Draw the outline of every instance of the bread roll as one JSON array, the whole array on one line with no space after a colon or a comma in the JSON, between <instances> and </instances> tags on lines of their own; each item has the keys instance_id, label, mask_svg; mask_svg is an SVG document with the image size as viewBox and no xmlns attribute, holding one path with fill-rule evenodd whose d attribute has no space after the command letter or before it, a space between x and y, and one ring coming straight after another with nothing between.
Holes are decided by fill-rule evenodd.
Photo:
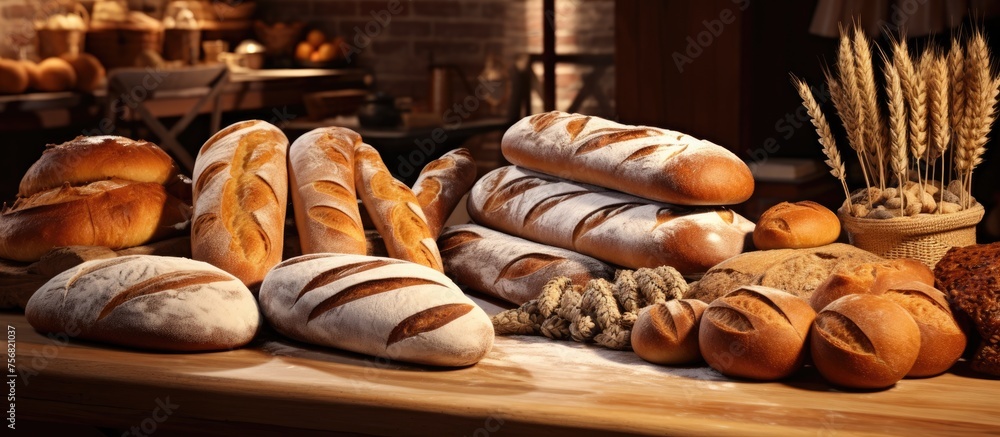
<instances>
[{"instance_id":1,"label":"bread roll","mask_svg":"<svg viewBox=\"0 0 1000 437\"><path fill-rule=\"evenodd\" d=\"M142 140L134 140L118 136L79 136L74 139L58 145L48 144L42 155L28 170L21 180L18 197L27 197L41 191L59 187L66 183L74 186L114 178L132 181L165 184L177 173L172 158L155 144Z\"/></svg>"},{"instance_id":2,"label":"bread roll","mask_svg":"<svg viewBox=\"0 0 1000 437\"><path fill-rule=\"evenodd\" d=\"M946 371L960 358L967 345L967 339L955 320L944 293L922 282L913 281L895 285L881 291L881 295L888 298L908 311L919 327L921 341L920 350L916 361L906 376L911 377L924 377L937 375Z\"/></svg>"},{"instance_id":3,"label":"bread roll","mask_svg":"<svg viewBox=\"0 0 1000 437\"><path fill-rule=\"evenodd\" d=\"M295 215L296 225L303 254L328 252L366 254L366 242L357 201L354 173L354 148L361 143L361 136L346 128L330 127L315 129L299 137L289 148L289 178Z\"/></svg>"},{"instance_id":4,"label":"bread roll","mask_svg":"<svg viewBox=\"0 0 1000 437\"><path fill-rule=\"evenodd\" d=\"M699 345L702 356L712 368L728 376L762 380L776 380L789 376L803 366L807 353L806 341L815 313L804 299L779 290L760 286L742 287L711 303L703 314L699 330Z\"/></svg>"},{"instance_id":5,"label":"bread roll","mask_svg":"<svg viewBox=\"0 0 1000 437\"><path fill-rule=\"evenodd\" d=\"M426 217L419 205L416 197L410 189L391 175L377 151L366 143L355 147L355 181L359 196L385 243L388 253L394 258L405 260L430 267L441 272L443 268L438 248L429 228Z\"/></svg>"},{"instance_id":6,"label":"bread roll","mask_svg":"<svg viewBox=\"0 0 1000 437\"><path fill-rule=\"evenodd\" d=\"M116 179L96 182L80 187L67 186L37 193L28 198L19 198L12 207L5 207L0 214L0 258L25 262L38 261L43 254L56 247L80 245L85 246L102 246L117 250L135 246L184 232L190 218L190 207L165 193L164 186L154 183L130 182Z\"/></svg>"},{"instance_id":7,"label":"bread roll","mask_svg":"<svg viewBox=\"0 0 1000 437\"><path fill-rule=\"evenodd\" d=\"M886 297L868 294L853 294L841 298L829 304L818 314L811 330L810 349L814 364L824 378L832 383L846 387L866 389L877 389L889 387L901 379L910 371L918 356L921 342L919 327L907 311Z\"/></svg>"},{"instance_id":8,"label":"bread roll","mask_svg":"<svg viewBox=\"0 0 1000 437\"><path fill-rule=\"evenodd\" d=\"M17 61L4 59L0 59L0 94L19 94L25 92L30 84L29 72L23 64Z\"/></svg>"},{"instance_id":9,"label":"bread roll","mask_svg":"<svg viewBox=\"0 0 1000 437\"><path fill-rule=\"evenodd\" d=\"M436 238L440 235L442 228L463 196L470 190L476 179L477 166L469 151L463 148L459 148L448 152L440 158L429 163L423 168L413 187L413 191L427 219L432 236Z\"/></svg>"},{"instance_id":10,"label":"bread roll","mask_svg":"<svg viewBox=\"0 0 1000 437\"><path fill-rule=\"evenodd\" d=\"M699 327L704 311L709 306L702 301L691 299L671 300L664 303L655 304L642 309L631 331L631 345L636 354L643 359L656 364L675 365L688 364L700 361L702 358L699 347Z\"/></svg>"},{"instance_id":11,"label":"bread roll","mask_svg":"<svg viewBox=\"0 0 1000 437\"><path fill-rule=\"evenodd\" d=\"M67 333L76 338L139 348L173 351L195 351L229 349L245 345L253 339L260 325L261 316L253 296L237 278L206 263L180 258L139 255L85 262L52 278L31 297L25 309L26 320L40 332Z\"/></svg>"},{"instance_id":12,"label":"bread roll","mask_svg":"<svg viewBox=\"0 0 1000 437\"><path fill-rule=\"evenodd\" d=\"M754 231L753 240L757 249L765 250L770 249L818 247L833 243L840 237L840 225L839 218L829 209L815 202L809 201L802 201L797 203L782 202L771 207L762 214Z\"/></svg>"},{"instance_id":13,"label":"bread roll","mask_svg":"<svg viewBox=\"0 0 1000 437\"><path fill-rule=\"evenodd\" d=\"M77 78L76 73L72 65L64 59L56 57L50 57L38 63L39 73L38 83L34 86L40 91L49 92L55 92L68 91L74 89L77 83Z\"/></svg>"},{"instance_id":14,"label":"bread roll","mask_svg":"<svg viewBox=\"0 0 1000 437\"><path fill-rule=\"evenodd\" d=\"M596 117L554 111L526 117L507 130L501 144L503 156L512 164L562 178L604 187L652 200L681 205L730 205L746 201L753 194L754 181L748 166L733 153L718 145L674 131L643 126L629 126Z\"/></svg>"},{"instance_id":15,"label":"bread roll","mask_svg":"<svg viewBox=\"0 0 1000 437\"><path fill-rule=\"evenodd\" d=\"M33 61L29 60L22 60L21 63L25 69L28 75L28 89L38 89L38 84L41 78L41 71L37 63Z\"/></svg>"},{"instance_id":16,"label":"bread roll","mask_svg":"<svg viewBox=\"0 0 1000 437\"><path fill-rule=\"evenodd\" d=\"M685 275L699 274L716 264L743 251L745 236L753 231L753 223L725 208L709 208L694 210L653 202L594 186L564 181L509 165L493 171L484 176L472 189L467 203L470 216L478 223L503 232L541 243L579 252L610 263L634 269L645 267L672 266Z\"/></svg>"},{"instance_id":17,"label":"bread roll","mask_svg":"<svg viewBox=\"0 0 1000 437\"><path fill-rule=\"evenodd\" d=\"M589 280L597 278L613 279L615 269L593 258L574 252L528 241L480 226L471 224L447 227L438 242L444 264L445 273L459 283L472 289L519 305L537 297L546 283L558 276L569 277L575 284L586 284Z\"/></svg>"},{"instance_id":18,"label":"bread roll","mask_svg":"<svg viewBox=\"0 0 1000 437\"><path fill-rule=\"evenodd\" d=\"M76 54L66 54L62 56L72 67L76 75L76 84L75 89L84 92L91 92L101 87L106 76L106 71L102 64L95 56L85 52Z\"/></svg>"},{"instance_id":19,"label":"bread roll","mask_svg":"<svg viewBox=\"0 0 1000 437\"><path fill-rule=\"evenodd\" d=\"M1000 285L1000 246L1000 242L951 248L935 267L936 288L946 293L949 297L954 311L960 322L965 322L965 329L974 347L970 367L977 372L1000 376Z\"/></svg>"},{"instance_id":20,"label":"bread roll","mask_svg":"<svg viewBox=\"0 0 1000 437\"><path fill-rule=\"evenodd\" d=\"M827 305L843 296L851 294L880 294L892 286L909 282L916 281L932 286L934 282L933 272L922 262L912 259L894 259L879 262L859 264L850 268L839 269L830 275L828 279L819 285L809 298L810 305L817 311L821 310Z\"/></svg>"},{"instance_id":21,"label":"bread roll","mask_svg":"<svg viewBox=\"0 0 1000 437\"><path fill-rule=\"evenodd\" d=\"M290 259L278 265L268 275L260 289L260 303L267 320L280 333L301 341L407 362L440 366L464 366L476 363L490 351L495 337L491 321L484 311L477 306L448 278L434 269L401 260L344 254L312 254Z\"/></svg>"},{"instance_id":22,"label":"bread roll","mask_svg":"<svg viewBox=\"0 0 1000 437\"><path fill-rule=\"evenodd\" d=\"M193 178L194 216L192 230L192 254L194 259L208 262L236 276L253 290L258 286L268 271L282 259L282 254L287 196L287 171L286 156L288 141L280 129L264 121L252 120L234 124L221 130L210 138L200 149L195 165Z\"/></svg>"}]
</instances>

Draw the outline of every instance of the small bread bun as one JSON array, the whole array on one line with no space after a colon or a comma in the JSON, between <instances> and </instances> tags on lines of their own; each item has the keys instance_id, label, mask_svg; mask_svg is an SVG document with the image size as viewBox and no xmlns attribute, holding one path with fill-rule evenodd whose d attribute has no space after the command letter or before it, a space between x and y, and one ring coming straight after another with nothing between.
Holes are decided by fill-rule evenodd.
<instances>
[{"instance_id":1,"label":"small bread bun","mask_svg":"<svg viewBox=\"0 0 1000 437\"><path fill-rule=\"evenodd\" d=\"M852 294L880 294L893 286L913 281L917 281L930 286L934 284L934 274L926 265L919 261L911 259L895 259L885 261L861 264L851 268L836 271L817 287L809 298L810 304L815 311L821 311L825 306L841 297Z\"/></svg>"},{"instance_id":2,"label":"small bread bun","mask_svg":"<svg viewBox=\"0 0 1000 437\"><path fill-rule=\"evenodd\" d=\"M921 342L920 329L909 312L886 297L868 294L854 294L840 298L826 306L816 317L811 330L810 350L814 364L822 376L832 383L846 387L866 389L879 389L891 386L904 377L914 365L919 354Z\"/></svg>"},{"instance_id":3,"label":"small bread bun","mask_svg":"<svg viewBox=\"0 0 1000 437\"><path fill-rule=\"evenodd\" d=\"M919 327L921 341L919 354L915 363L906 376L913 377L922 377L933 376L947 371L961 356L967 344L967 339L954 317L944 293L922 282L913 281L893 286L880 294L888 298L908 311Z\"/></svg>"},{"instance_id":4,"label":"small bread bun","mask_svg":"<svg viewBox=\"0 0 1000 437\"><path fill-rule=\"evenodd\" d=\"M22 93L28 88L29 82L29 77L28 72L22 62L12 60L0 59L0 94L18 94Z\"/></svg>"},{"instance_id":5,"label":"small bread bun","mask_svg":"<svg viewBox=\"0 0 1000 437\"><path fill-rule=\"evenodd\" d=\"M682 299L656 304L645 308L640 312L631 332L631 345L637 355L647 361L658 364L675 365L692 363L701 360L698 339L698 331L701 318L708 304L696 299Z\"/></svg>"},{"instance_id":6,"label":"small bread bun","mask_svg":"<svg viewBox=\"0 0 1000 437\"><path fill-rule=\"evenodd\" d=\"M791 248L806 248L823 246L835 242L840 236L840 223L838 217L829 209L815 202L809 201L801 201L795 203L783 202L771 207L762 214L753 233L753 240L756 247L761 250Z\"/></svg>"},{"instance_id":7,"label":"small bread bun","mask_svg":"<svg viewBox=\"0 0 1000 437\"><path fill-rule=\"evenodd\" d=\"M76 90L84 92L90 92L100 87L106 75L105 68L96 57L88 53L81 53L74 55L63 55L62 58L66 60L73 68L76 74Z\"/></svg>"},{"instance_id":8,"label":"small bread bun","mask_svg":"<svg viewBox=\"0 0 1000 437\"><path fill-rule=\"evenodd\" d=\"M730 376L762 380L775 380L789 376L803 365L806 355L806 341L815 313L804 299L776 289L760 286L744 286L714 301L704 312L699 330L699 343L701 354L710 366L721 373Z\"/></svg>"},{"instance_id":9,"label":"small bread bun","mask_svg":"<svg viewBox=\"0 0 1000 437\"><path fill-rule=\"evenodd\" d=\"M38 64L39 70L39 81L34 87L40 91L51 92L69 91L75 88L77 81L76 73L72 65L65 60L57 57L52 57L44 60Z\"/></svg>"}]
</instances>

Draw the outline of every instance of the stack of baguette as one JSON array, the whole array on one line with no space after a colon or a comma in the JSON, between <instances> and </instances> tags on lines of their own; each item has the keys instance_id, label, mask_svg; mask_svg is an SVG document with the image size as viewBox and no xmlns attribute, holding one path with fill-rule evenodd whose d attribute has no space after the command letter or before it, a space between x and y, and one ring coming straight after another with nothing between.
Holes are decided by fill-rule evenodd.
<instances>
[{"instance_id":1,"label":"stack of baguette","mask_svg":"<svg viewBox=\"0 0 1000 437\"><path fill-rule=\"evenodd\" d=\"M556 112L528 116L511 127L502 138L502 152L512 164L485 175L471 190L467 209L475 222L493 230L464 226L446 230L440 239L446 270L460 282L518 304L536 297L546 280L533 278L535 271L546 277L568 276L581 283L593 278L610 278L616 265L632 269L670 265L686 276L696 276L720 262L743 251L745 237L753 231L754 224L723 206L745 201L753 192L753 178L748 168L738 157L720 146L676 132L657 128L623 125L596 117ZM489 260L493 266L484 268L477 260Z\"/></svg>"}]
</instances>

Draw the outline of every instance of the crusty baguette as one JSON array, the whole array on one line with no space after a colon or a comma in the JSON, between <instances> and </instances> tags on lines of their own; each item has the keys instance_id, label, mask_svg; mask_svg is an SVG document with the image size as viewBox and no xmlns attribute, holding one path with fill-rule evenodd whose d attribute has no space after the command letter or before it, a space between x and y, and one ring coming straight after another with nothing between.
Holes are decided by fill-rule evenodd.
<instances>
[{"instance_id":1,"label":"crusty baguette","mask_svg":"<svg viewBox=\"0 0 1000 437\"><path fill-rule=\"evenodd\" d=\"M297 229L303 254L324 252L366 254L366 241L357 202L354 179L354 148L362 142L359 134L346 128L328 127L313 130L302 135L289 147L289 179Z\"/></svg>"},{"instance_id":2,"label":"crusty baguette","mask_svg":"<svg viewBox=\"0 0 1000 437\"><path fill-rule=\"evenodd\" d=\"M270 324L281 333L298 340L396 360L440 366L463 366L476 363L491 350L494 337L492 323L484 311L477 306L445 275L427 267L396 259L343 254L311 254L287 260L274 268L261 286L260 299L261 308Z\"/></svg>"},{"instance_id":3,"label":"crusty baguette","mask_svg":"<svg viewBox=\"0 0 1000 437\"><path fill-rule=\"evenodd\" d=\"M672 266L685 275L698 275L721 261L743 252L745 236L753 230L753 224L731 210L719 207L694 210L654 202L594 186L569 182L509 165L486 174L471 190L468 202L469 214L476 222L497 230L538 242L579 252L610 263L631 268Z\"/></svg>"},{"instance_id":4,"label":"crusty baguette","mask_svg":"<svg viewBox=\"0 0 1000 437\"><path fill-rule=\"evenodd\" d=\"M199 151L194 170L194 216L192 230L192 254L194 259L208 262L236 276L252 289L258 287L269 269L281 261L287 198L287 172L286 157L288 141L280 129L264 121L252 120L234 124L221 130L210 138Z\"/></svg>"},{"instance_id":5,"label":"crusty baguette","mask_svg":"<svg viewBox=\"0 0 1000 437\"><path fill-rule=\"evenodd\" d=\"M575 284L586 284L589 280L597 278L610 279L614 277L615 269L596 259L571 251L529 241L473 224L447 227L438 241L446 273L459 283L479 292L491 295L519 305L538 297L544 285L552 279L561 276L569 277Z\"/></svg>"},{"instance_id":6,"label":"crusty baguette","mask_svg":"<svg viewBox=\"0 0 1000 437\"><path fill-rule=\"evenodd\" d=\"M748 166L733 153L718 145L674 131L650 127L624 125L596 117L554 111L525 117L505 132L501 146L504 157L515 165L567 179L609 188L648 199L680 205L729 205L744 202L753 194L754 181Z\"/></svg>"},{"instance_id":7,"label":"crusty baguette","mask_svg":"<svg viewBox=\"0 0 1000 437\"><path fill-rule=\"evenodd\" d=\"M429 163L423 168L413 187L413 191L427 219L432 236L436 238L440 235L443 226L463 196L470 190L476 179L477 166L469 151L463 147L448 152L440 158Z\"/></svg>"},{"instance_id":8,"label":"crusty baguette","mask_svg":"<svg viewBox=\"0 0 1000 437\"><path fill-rule=\"evenodd\" d=\"M242 346L252 340L260 326L261 316L254 298L248 289L235 277L206 263L183 258L136 255L85 262L52 278L29 299L25 309L26 320L40 332L68 332L78 338L146 349L189 351L226 349Z\"/></svg>"},{"instance_id":9,"label":"crusty baguette","mask_svg":"<svg viewBox=\"0 0 1000 437\"><path fill-rule=\"evenodd\" d=\"M162 185L154 182L132 182L121 180L104 180L77 187L65 186L36 193L30 197L18 199L13 206L0 211L0 258L25 262L38 261L41 256L55 247L70 246L102 246L117 250L139 245L183 232L187 227L190 217L190 207L167 193Z\"/></svg>"},{"instance_id":10,"label":"crusty baguette","mask_svg":"<svg viewBox=\"0 0 1000 437\"><path fill-rule=\"evenodd\" d=\"M391 175L377 151L369 145L361 144L355 148L355 180L357 192L376 227L383 239L387 250L391 257L421 264L443 272L443 268L440 255L424 214L411 190Z\"/></svg>"}]
</instances>

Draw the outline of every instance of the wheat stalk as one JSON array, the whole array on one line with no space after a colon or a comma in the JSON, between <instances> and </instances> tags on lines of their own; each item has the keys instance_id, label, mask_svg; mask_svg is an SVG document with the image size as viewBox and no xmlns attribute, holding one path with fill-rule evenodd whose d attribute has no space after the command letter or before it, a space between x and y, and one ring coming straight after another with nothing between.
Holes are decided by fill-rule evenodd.
<instances>
[{"instance_id":1,"label":"wheat stalk","mask_svg":"<svg viewBox=\"0 0 1000 437\"><path fill-rule=\"evenodd\" d=\"M851 198L849 192L846 182L846 173L845 166L842 161L833 136L832 131L819 105L816 101L809 86L805 81L793 77L793 82L805 106L818 135L824 153L828 159L824 162L831 168L831 175L839 179L847 199Z\"/></svg>"},{"instance_id":2,"label":"wheat stalk","mask_svg":"<svg viewBox=\"0 0 1000 437\"><path fill-rule=\"evenodd\" d=\"M951 121L952 133L952 150L951 154L954 160L955 150L962 150L966 135L964 133L965 91L964 50L957 38L952 37L948 56L950 103L949 117ZM945 167L950 173L952 166L946 165ZM944 168L942 168L942 177L944 172Z\"/></svg>"},{"instance_id":3,"label":"wheat stalk","mask_svg":"<svg viewBox=\"0 0 1000 437\"><path fill-rule=\"evenodd\" d=\"M838 51L837 63L839 83L837 89L841 91L840 105L834 101L847 133L849 146L856 152L861 166L867 189L872 186L869 170L874 168L866 157L865 134L865 125L866 121L861 92L859 88L855 58L849 33L841 27L841 33Z\"/></svg>"},{"instance_id":4,"label":"wheat stalk","mask_svg":"<svg viewBox=\"0 0 1000 437\"><path fill-rule=\"evenodd\" d=\"M971 178L973 170L981 163L990 128L995 118L995 106L997 102L997 83L992 75L988 47L981 31L974 34L969 42L967 56L965 64L966 102L962 133L964 137L961 146L957 151L956 169L964 182L966 198L963 204L968 208L971 195Z\"/></svg>"},{"instance_id":5,"label":"wheat stalk","mask_svg":"<svg viewBox=\"0 0 1000 437\"><path fill-rule=\"evenodd\" d=\"M907 116L904 96L898 71L894 65L887 61L885 69L887 84L889 115L890 161L892 169L896 176L901 193L906 177L908 160L907 151ZM901 200L905 201L906 197L901 194ZM901 202L901 215L904 206Z\"/></svg>"},{"instance_id":6,"label":"wheat stalk","mask_svg":"<svg viewBox=\"0 0 1000 437\"><path fill-rule=\"evenodd\" d=\"M910 151L919 176L919 166L921 159L925 157L928 145L927 125L928 121L927 94L927 83L923 74L928 56L925 52L918 64L919 68L913 67L912 60L908 62L912 69L911 71L909 88L905 90L905 94L909 109L909 131L910 135L909 142ZM908 58L908 54L901 55Z\"/></svg>"},{"instance_id":7,"label":"wheat stalk","mask_svg":"<svg viewBox=\"0 0 1000 437\"><path fill-rule=\"evenodd\" d=\"M879 175L879 186L883 191L885 187L884 158L884 146L883 127L878 102L878 96L872 59L871 47L869 41L859 26L854 29L853 49L856 62L856 71L860 102L864 115L864 137L866 141L865 146L869 163L877 163Z\"/></svg>"}]
</instances>

